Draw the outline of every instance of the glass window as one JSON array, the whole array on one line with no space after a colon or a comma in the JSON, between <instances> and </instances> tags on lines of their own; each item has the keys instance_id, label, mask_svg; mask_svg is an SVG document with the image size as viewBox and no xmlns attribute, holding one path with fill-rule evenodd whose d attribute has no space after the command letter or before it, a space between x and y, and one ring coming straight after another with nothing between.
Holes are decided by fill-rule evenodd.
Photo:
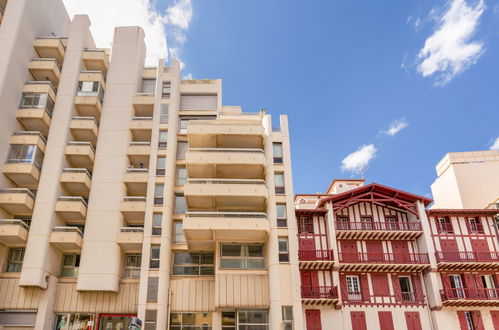
<instances>
[{"instance_id":1,"label":"glass window","mask_svg":"<svg viewBox=\"0 0 499 330\"><path fill-rule=\"evenodd\" d=\"M186 167L182 166L181 168L180 166L176 168L176 186L183 186L186 184L187 180L187 172Z\"/></svg>"},{"instance_id":2,"label":"glass window","mask_svg":"<svg viewBox=\"0 0 499 330\"><path fill-rule=\"evenodd\" d=\"M159 157L157 158L156 167L156 175L165 175L166 158L164 157Z\"/></svg>"},{"instance_id":3,"label":"glass window","mask_svg":"<svg viewBox=\"0 0 499 330\"><path fill-rule=\"evenodd\" d=\"M150 262L150 268L153 269L157 269L159 268L160 258L160 246L158 245L151 245Z\"/></svg>"},{"instance_id":4,"label":"glass window","mask_svg":"<svg viewBox=\"0 0 499 330\"><path fill-rule=\"evenodd\" d=\"M212 323L212 312L198 312L196 313L170 313L170 329L181 330L210 330Z\"/></svg>"},{"instance_id":5,"label":"glass window","mask_svg":"<svg viewBox=\"0 0 499 330\"><path fill-rule=\"evenodd\" d=\"M141 93L154 94L155 92L156 79L142 79L141 92Z\"/></svg>"},{"instance_id":6,"label":"glass window","mask_svg":"<svg viewBox=\"0 0 499 330\"><path fill-rule=\"evenodd\" d=\"M94 329L95 321L96 319L95 314L77 313L67 313L65 314L56 314L56 319L54 329L60 330L73 329L87 329L89 330Z\"/></svg>"},{"instance_id":7,"label":"glass window","mask_svg":"<svg viewBox=\"0 0 499 330\"><path fill-rule=\"evenodd\" d=\"M174 236L173 238L175 243L185 243L185 238L183 230L183 222L181 221L174 221Z\"/></svg>"},{"instance_id":8,"label":"glass window","mask_svg":"<svg viewBox=\"0 0 499 330\"><path fill-rule=\"evenodd\" d=\"M192 276L209 275L214 275L214 257L213 253L209 252L197 253L183 252L174 253L174 260L172 274L175 275L188 275Z\"/></svg>"},{"instance_id":9,"label":"glass window","mask_svg":"<svg viewBox=\"0 0 499 330\"><path fill-rule=\"evenodd\" d=\"M238 310L238 330L265 330L269 329L268 318L268 310Z\"/></svg>"},{"instance_id":10,"label":"glass window","mask_svg":"<svg viewBox=\"0 0 499 330\"><path fill-rule=\"evenodd\" d=\"M158 144L158 148L162 149L166 149L167 147L167 143L168 131L166 130L160 130L159 133Z\"/></svg>"},{"instance_id":11,"label":"glass window","mask_svg":"<svg viewBox=\"0 0 499 330\"><path fill-rule=\"evenodd\" d=\"M273 160L275 164L282 164L283 162L283 154L282 143L273 143Z\"/></svg>"},{"instance_id":12,"label":"glass window","mask_svg":"<svg viewBox=\"0 0 499 330\"><path fill-rule=\"evenodd\" d=\"M160 114L160 123L168 123L169 111L169 104L163 104L161 105Z\"/></svg>"},{"instance_id":13,"label":"glass window","mask_svg":"<svg viewBox=\"0 0 499 330\"><path fill-rule=\"evenodd\" d=\"M79 95L96 95L97 92L99 87L99 82L97 81L79 81L78 94Z\"/></svg>"},{"instance_id":14,"label":"glass window","mask_svg":"<svg viewBox=\"0 0 499 330\"><path fill-rule=\"evenodd\" d=\"M221 255L220 268L249 269L263 269L265 265L263 249L263 244L222 244L221 249Z\"/></svg>"},{"instance_id":15,"label":"glass window","mask_svg":"<svg viewBox=\"0 0 499 330\"><path fill-rule=\"evenodd\" d=\"M162 98L168 98L170 97L171 89L171 82L169 81L164 81L162 85Z\"/></svg>"},{"instance_id":16,"label":"glass window","mask_svg":"<svg viewBox=\"0 0 499 330\"><path fill-rule=\"evenodd\" d=\"M179 134L186 134L187 132L187 126L189 122L190 119L184 118L180 118L179 121Z\"/></svg>"},{"instance_id":17,"label":"glass window","mask_svg":"<svg viewBox=\"0 0 499 330\"><path fill-rule=\"evenodd\" d=\"M187 142L183 141L179 141L177 145L177 159L180 160L184 160L188 147L188 146Z\"/></svg>"},{"instance_id":18,"label":"glass window","mask_svg":"<svg viewBox=\"0 0 499 330\"><path fill-rule=\"evenodd\" d=\"M61 274L61 277L69 277L73 278L77 277L78 273L79 266L80 260L80 255L78 254L65 254L63 257L63 262Z\"/></svg>"},{"instance_id":19,"label":"glass window","mask_svg":"<svg viewBox=\"0 0 499 330\"><path fill-rule=\"evenodd\" d=\"M139 278L140 276L141 258L141 254L125 254L125 278Z\"/></svg>"},{"instance_id":20,"label":"glass window","mask_svg":"<svg viewBox=\"0 0 499 330\"><path fill-rule=\"evenodd\" d=\"M282 306L282 317L284 326L284 330L292 330L293 328L293 307L291 306Z\"/></svg>"},{"instance_id":21,"label":"glass window","mask_svg":"<svg viewBox=\"0 0 499 330\"><path fill-rule=\"evenodd\" d=\"M470 232L470 233L477 234L482 234L484 233L482 224L481 223L479 218L477 217L475 218L468 218L468 224Z\"/></svg>"},{"instance_id":22,"label":"glass window","mask_svg":"<svg viewBox=\"0 0 499 330\"><path fill-rule=\"evenodd\" d=\"M236 313L234 312L222 312L222 329L225 330L236 330Z\"/></svg>"},{"instance_id":23,"label":"glass window","mask_svg":"<svg viewBox=\"0 0 499 330\"><path fill-rule=\"evenodd\" d=\"M154 198L154 204L157 205L162 205L163 203L164 184L157 184L155 185Z\"/></svg>"},{"instance_id":24,"label":"glass window","mask_svg":"<svg viewBox=\"0 0 499 330\"><path fill-rule=\"evenodd\" d=\"M282 173L276 173L274 174L275 180L275 193L278 194L283 194L285 193L284 180L284 174Z\"/></svg>"},{"instance_id":25,"label":"glass window","mask_svg":"<svg viewBox=\"0 0 499 330\"><path fill-rule=\"evenodd\" d=\"M44 153L35 145L30 145L12 144L9 152L8 163L27 163L36 165L39 168L41 168L43 163Z\"/></svg>"},{"instance_id":26,"label":"glass window","mask_svg":"<svg viewBox=\"0 0 499 330\"><path fill-rule=\"evenodd\" d=\"M286 204L276 204L277 222L277 226L280 227L287 227L287 215Z\"/></svg>"},{"instance_id":27,"label":"glass window","mask_svg":"<svg viewBox=\"0 0 499 330\"><path fill-rule=\"evenodd\" d=\"M23 93L21 101L20 108L36 108L45 109L50 116L52 115L54 104L48 94L42 93L43 94L37 93Z\"/></svg>"},{"instance_id":28,"label":"glass window","mask_svg":"<svg viewBox=\"0 0 499 330\"><path fill-rule=\"evenodd\" d=\"M279 262L289 262L288 240L288 238L286 237L280 237L278 238L279 256Z\"/></svg>"},{"instance_id":29,"label":"glass window","mask_svg":"<svg viewBox=\"0 0 499 330\"><path fill-rule=\"evenodd\" d=\"M351 300L361 300L360 286L359 277L357 276L346 276L347 287L348 299Z\"/></svg>"},{"instance_id":30,"label":"glass window","mask_svg":"<svg viewBox=\"0 0 499 330\"><path fill-rule=\"evenodd\" d=\"M162 213L155 213L153 214L152 225L152 235L155 236L160 236L162 232Z\"/></svg>"},{"instance_id":31,"label":"glass window","mask_svg":"<svg viewBox=\"0 0 499 330\"><path fill-rule=\"evenodd\" d=\"M25 249L23 248L14 248L9 250L6 271L6 272L13 273L17 273L21 272L24 257Z\"/></svg>"},{"instance_id":32,"label":"glass window","mask_svg":"<svg viewBox=\"0 0 499 330\"><path fill-rule=\"evenodd\" d=\"M444 234L453 234L453 228L451 222L449 218L445 217L446 218L438 218L437 221L437 228L439 233Z\"/></svg>"},{"instance_id":33,"label":"glass window","mask_svg":"<svg viewBox=\"0 0 499 330\"><path fill-rule=\"evenodd\" d=\"M175 213L178 214L185 214L186 210L186 203L184 195L176 194L175 197Z\"/></svg>"},{"instance_id":34,"label":"glass window","mask_svg":"<svg viewBox=\"0 0 499 330\"><path fill-rule=\"evenodd\" d=\"M402 300L407 301L415 301L415 298L412 285L411 278L408 276L399 276L399 283L402 295Z\"/></svg>"},{"instance_id":35,"label":"glass window","mask_svg":"<svg viewBox=\"0 0 499 330\"><path fill-rule=\"evenodd\" d=\"M465 319L468 330L475 330L475 321L474 323L472 312L466 311L464 312L465 318Z\"/></svg>"}]
</instances>

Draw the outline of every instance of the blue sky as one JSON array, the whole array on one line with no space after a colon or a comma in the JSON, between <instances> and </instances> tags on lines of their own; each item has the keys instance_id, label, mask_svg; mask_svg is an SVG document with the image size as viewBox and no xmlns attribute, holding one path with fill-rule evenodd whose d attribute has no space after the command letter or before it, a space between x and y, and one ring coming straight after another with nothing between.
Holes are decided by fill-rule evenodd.
<instances>
[{"instance_id":1,"label":"blue sky","mask_svg":"<svg viewBox=\"0 0 499 330\"><path fill-rule=\"evenodd\" d=\"M178 56L185 65L183 74L195 78L223 78L223 105L241 105L246 112L264 108L273 115L285 114L289 115L295 193L324 192L333 178L357 178L361 167L368 182L373 181L423 195L430 194L430 185L436 177L434 167L446 152L486 150L495 144L499 147L499 107L499 1L454 0L446 1L278 1L178 0L156 2L147 9L160 16L171 57ZM345 158L361 148L361 152ZM387 132L392 123L391 134Z\"/></svg>"}]
</instances>

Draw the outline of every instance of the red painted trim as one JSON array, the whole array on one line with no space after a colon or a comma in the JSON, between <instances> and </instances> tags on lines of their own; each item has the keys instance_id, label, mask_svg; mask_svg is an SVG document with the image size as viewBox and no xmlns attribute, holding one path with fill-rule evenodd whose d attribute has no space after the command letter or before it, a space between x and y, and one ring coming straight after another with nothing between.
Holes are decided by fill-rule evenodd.
<instances>
[{"instance_id":1,"label":"red painted trim","mask_svg":"<svg viewBox=\"0 0 499 330\"><path fill-rule=\"evenodd\" d=\"M493 209L430 209L426 211L429 216L450 215L472 215L470 216L476 215L491 216L495 215L499 213L499 210Z\"/></svg>"}]
</instances>

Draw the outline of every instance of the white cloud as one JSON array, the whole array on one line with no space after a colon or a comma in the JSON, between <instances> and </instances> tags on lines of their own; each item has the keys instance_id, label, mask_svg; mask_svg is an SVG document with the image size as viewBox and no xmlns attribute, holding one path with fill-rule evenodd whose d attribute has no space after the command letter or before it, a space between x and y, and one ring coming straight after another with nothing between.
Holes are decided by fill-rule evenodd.
<instances>
[{"instance_id":1,"label":"white cloud","mask_svg":"<svg viewBox=\"0 0 499 330\"><path fill-rule=\"evenodd\" d=\"M491 145L489 149L491 150L495 150L499 151L499 137L497 137Z\"/></svg>"},{"instance_id":2,"label":"white cloud","mask_svg":"<svg viewBox=\"0 0 499 330\"><path fill-rule=\"evenodd\" d=\"M145 39L147 50L146 65L157 66L157 61L160 57L166 59L168 55L165 25L170 14L164 15L156 10L150 0L63 0L68 12L71 17L76 14L87 14L91 21L91 31L97 47L110 48L114 32L115 26L141 26L145 32Z\"/></svg>"},{"instance_id":3,"label":"white cloud","mask_svg":"<svg viewBox=\"0 0 499 330\"><path fill-rule=\"evenodd\" d=\"M193 78L192 74L190 73L189 73L181 78L184 80L192 80Z\"/></svg>"},{"instance_id":4,"label":"white cloud","mask_svg":"<svg viewBox=\"0 0 499 330\"><path fill-rule=\"evenodd\" d=\"M418 69L419 73L424 77L435 75L437 81L437 85L444 85L477 61L484 51L483 42L471 40L475 33L482 15L485 9L484 0L480 0L475 4L469 4L464 0L450 0L447 5L446 11L443 12L433 8L429 15L437 22L437 27L434 33L426 39L424 46L420 51L418 55L419 64Z\"/></svg>"},{"instance_id":5,"label":"white cloud","mask_svg":"<svg viewBox=\"0 0 499 330\"><path fill-rule=\"evenodd\" d=\"M368 145L361 145L356 151L351 153L345 157L342 161L342 171L348 171L352 172L357 173L364 171L368 165L371 160L375 157L377 150L373 143Z\"/></svg>"},{"instance_id":6,"label":"white cloud","mask_svg":"<svg viewBox=\"0 0 499 330\"><path fill-rule=\"evenodd\" d=\"M402 119L397 119L391 122L388 129L384 131L382 131L380 132L389 136L394 136L398 133L403 129L409 125L409 123L404 119L406 118L400 118Z\"/></svg>"},{"instance_id":7,"label":"white cloud","mask_svg":"<svg viewBox=\"0 0 499 330\"><path fill-rule=\"evenodd\" d=\"M166 20L169 36L168 40L170 45L169 54L171 58L177 58L181 65L181 71L186 64L180 59L183 48L183 46L187 40L186 33L189 28L193 14L193 10L191 0L176 0L172 5L167 8L167 15Z\"/></svg>"}]
</instances>

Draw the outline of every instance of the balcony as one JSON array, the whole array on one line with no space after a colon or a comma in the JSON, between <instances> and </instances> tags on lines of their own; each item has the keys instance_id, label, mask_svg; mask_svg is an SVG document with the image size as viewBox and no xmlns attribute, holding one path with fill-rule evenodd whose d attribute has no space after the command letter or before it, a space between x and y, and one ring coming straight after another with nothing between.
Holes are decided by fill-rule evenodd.
<instances>
[{"instance_id":1,"label":"balcony","mask_svg":"<svg viewBox=\"0 0 499 330\"><path fill-rule=\"evenodd\" d=\"M98 124L95 117L83 117L77 116L79 117L73 117L70 126L71 133L74 139L78 141L85 141L89 142L94 145L96 144L99 129L98 128Z\"/></svg>"},{"instance_id":2,"label":"balcony","mask_svg":"<svg viewBox=\"0 0 499 330\"><path fill-rule=\"evenodd\" d=\"M65 48L60 38L48 37L40 38L35 39L34 47L38 54L42 58L52 58L56 59L59 63L63 63L64 58L65 54Z\"/></svg>"},{"instance_id":3,"label":"balcony","mask_svg":"<svg viewBox=\"0 0 499 330\"><path fill-rule=\"evenodd\" d=\"M104 49L85 49L82 56L82 59L86 69L89 70L101 71L105 77L107 75L108 63L109 65L108 56Z\"/></svg>"},{"instance_id":4,"label":"balcony","mask_svg":"<svg viewBox=\"0 0 499 330\"><path fill-rule=\"evenodd\" d=\"M65 153L66 157L73 167L90 169L93 167L93 163L95 158L95 150L93 146L90 142L81 142L71 141L66 148Z\"/></svg>"},{"instance_id":5,"label":"balcony","mask_svg":"<svg viewBox=\"0 0 499 330\"><path fill-rule=\"evenodd\" d=\"M137 252L140 253L142 249L143 237L143 228L139 227L122 227L119 232L117 236L117 242L120 246L123 251L127 253Z\"/></svg>"},{"instance_id":6,"label":"balcony","mask_svg":"<svg viewBox=\"0 0 499 330\"><path fill-rule=\"evenodd\" d=\"M148 169L144 168L128 168L125 173L123 178L123 182L124 182L127 188L127 192L129 196L145 196L147 193L147 185L149 177Z\"/></svg>"},{"instance_id":7,"label":"balcony","mask_svg":"<svg viewBox=\"0 0 499 330\"><path fill-rule=\"evenodd\" d=\"M189 179L184 188L184 194L186 198L187 204L190 210L236 210L246 212L261 212L265 210L267 196L268 192L264 180L238 179L213 179Z\"/></svg>"},{"instance_id":8,"label":"balcony","mask_svg":"<svg viewBox=\"0 0 499 330\"><path fill-rule=\"evenodd\" d=\"M15 163L13 159L9 158L8 163L4 164L3 169L3 173L19 187L30 188L35 188L38 184L40 176L40 167L36 164L31 162L31 159L25 161L24 163L22 159Z\"/></svg>"},{"instance_id":9,"label":"balcony","mask_svg":"<svg viewBox=\"0 0 499 330\"><path fill-rule=\"evenodd\" d=\"M49 243L53 244L63 252L66 253L76 253L81 251L83 237L83 233L81 231L78 227L71 227L57 226L53 228L53 229L49 239Z\"/></svg>"},{"instance_id":10,"label":"balcony","mask_svg":"<svg viewBox=\"0 0 499 330\"><path fill-rule=\"evenodd\" d=\"M29 227L24 221L16 219L0 219L0 243L1 243L8 247L24 246L27 240L29 229Z\"/></svg>"},{"instance_id":11,"label":"balcony","mask_svg":"<svg viewBox=\"0 0 499 330\"><path fill-rule=\"evenodd\" d=\"M57 87L59 82L61 71L60 67L57 61L53 58L33 58L30 62L28 68L35 80L40 81L50 81L53 86Z\"/></svg>"},{"instance_id":12,"label":"balcony","mask_svg":"<svg viewBox=\"0 0 499 330\"><path fill-rule=\"evenodd\" d=\"M93 117L99 120L101 113L102 109L102 105L104 94L103 83L104 83L101 72L87 73L82 72L80 75L79 88L76 95L75 100L75 108L77 112L80 116L87 117ZM91 81L83 81L80 79L85 79L86 76ZM94 88L94 83L98 85L96 91ZM86 88L91 89L87 91L81 88ZM90 86L83 85L83 83L90 84ZM98 79L97 81L93 81L92 79Z\"/></svg>"},{"instance_id":13,"label":"balcony","mask_svg":"<svg viewBox=\"0 0 499 330\"><path fill-rule=\"evenodd\" d=\"M338 294L336 286L301 286L301 290L302 302L305 305L332 305L338 302Z\"/></svg>"},{"instance_id":14,"label":"balcony","mask_svg":"<svg viewBox=\"0 0 499 330\"><path fill-rule=\"evenodd\" d=\"M263 178L266 164L266 160L263 149L233 148L190 148L186 155L186 162L190 178L237 178L246 179Z\"/></svg>"},{"instance_id":15,"label":"balcony","mask_svg":"<svg viewBox=\"0 0 499 330\"><path fill-rule=\"evenodd\" d=\"M23 96L19 107L16 113L16 117L21 124L26 130L33 131L38 131L42 133L42 135L47 136L51 121L51 118L55 100L55 92L50 82L27 82L23 89Z\"/></svg>"},{"instance_id":16,"label":"balcony","mask_svg":"<svg viewBox=\"0 0 499 330\"><path fill-rule=\"evenodd\" d=\"M155 99L154 94L146 93L137 93L132 99L132 105L134 109L135 115L135 116L144 117L152 117Z\"/></svg>"},{"instance_id":17,"label":"balcony","mask_svg":"<svg viewBox=\"0 0 499 330\"><path fill-rule=\"evenodd\" d=\"M5 188L0 190L0 208L1 208L8 213L14 215L31 215L34 205L35 200L35 196L29 189L23 188Z\"/></svg>"},{"instance_id":18,"label":"balcony","mask_svg":"<svg viewBox=\"0 0 499 330\"><path fill-rule=\"evenodd\" d=\"M87 204L86 200L82 197L76 196L60 196L57 201L55 207L55 212L64 220L69 223L80 223L85 221L87 210Z\"/></svg>"},{"instance_id":19,"label":"balcony","mask_svg":"<svg viewBox=\"0 0 499 330\"><path fill-rule=\"evenodd\" d=\"M456 307L499 307L499 289L495 288L447 288L440 291L441 298L443 306Z\"/></svg>"},{"instance_id":20,"label":"balcony","mask_svg":"<svg viewBox=\"0 0 499 330\"><path fill-rule=\"evenodd\" d=\"M364 295L361 291L348 292L346 287L342 287L342 300L344 305L375 305L379 306L394 305L410 305L425 306L425 299L424 295L419 294L415 292L401 292L400 289L394 289L398 291L394 294L384 295L370 295L372 294Z\"/></svg>"},{"instance_id":21,"label":"balcony","mask_svg":"<svg viewBox=\"0 0 499 330\"><path fill-rule=\"evenodd\" d=\"M299 250L298 253L299 265L300 269L307 269L316 270L327 269L331 269L334 263L334 256L332 250L311 250L307 251L303 250Z\"/></svg>"},{"instance_id":22,"label":"balcony","mask_svg":"<svg viewBox=\"0 0 499 330\"><path fill-rule=\"evenodd\" d=\"M142 196L126 196L121 203L120 210L125 220L130 224L143 224L145 215L146 203L146 197Z\"/></svg>"},{"instance_id":23,"label":"balcony","mask_svg":"<svg viewBox=\"0 0 499 330\"><path fill-rule=\"evenodd\" d=\"M150 142L130 142L127 150L127 154L131 162L134 166L143 168L144 167L148 167L150 154L151 149Z\"/></svg>"},{"instance_id":24,"label":"balcony","mask_svg":"<svg viewBox=\"0 0 499 330\"><path fill-rule=\"evenodd\" d=\"M430 267L428 254L424 253L368 253L347 252L345 253L339 253L340 270L345 271L392 271L400 272L419 271Z\"/></svg>"},{"instance_id":25,"label":"balcony","mask_svg":"<svg viewBox=\"0 0 499 330\"><path fill-rule=\"evenodd\" d=\"M188 241L203 241L226 240L232 240L240 242L245 241L253 241L264 242L267 238L270 228L269 222L265 213L257 212L187 212L183 222L183 227L185 236Z\"/></svg>"},{"instance_id":26,"label":"balcony","mask_svg":"<svg viewBox=\"0 0 499 330\"><path fill-rule=\"evenodd\" d=\"M129 127L132 133L133 141L151 142L152 122L152 117L132 117L132 121L130 123Z\"/></svg>"},{"instance_id":27,"label":"balcony","mask_svg":"<svg viewBox=\"0 0 499 330\"><path fill-rule=\"evenodd\" d=\"M189 145L192 148L263 148L264 129L261 124L261 120L249 121L245 122L229 120L197 120L189 122L187 130Z\"/></svg>"},{"instance_id":28,"label":"balcony","mask_svg":"<svg viewBox=\"0 0 499 330\"><path fill-rule=\"evenodd\" d=\"M337 239L354 239L367 240L371 239L380 240L413 240L422 234L421 222L335 222L336 233Z\"/></svg>"},{"instance_id":29,"label":"balcony","mask_svg":"<svg viewBox=\"0 0 499 330\"><path fill-rule=\"evenodd\" d=\"M91 176L87 169L83 168L64 168L61 177L61 183L65 190L72 195L88 197L91 184Z\"/></svg>"},{"instance_id":30,"label":"balcony","mask_svg":"<svg viewBox=\"0 0 499 330\"><path fill-rule=\"evenodd\" d=\"M436 251L436 257L439 270L453 270L451 271L470 270L479 271L484 270L499 271L499 252L474 252L470 251L466 252L444 252Z\"/></svg>"},{"instance_id":31,"label":"balcony","mask_svg":"<svg viewBox=\"0 0 499 330\"><path fill-rule=\"evenodd\" d=\"M43 152L45 151L46 141L45 137L41 133L37 131L15 131L11 137L10 142L11 145L32 145L37 146L37 148Z\"/></svg>"}]
</instances>

